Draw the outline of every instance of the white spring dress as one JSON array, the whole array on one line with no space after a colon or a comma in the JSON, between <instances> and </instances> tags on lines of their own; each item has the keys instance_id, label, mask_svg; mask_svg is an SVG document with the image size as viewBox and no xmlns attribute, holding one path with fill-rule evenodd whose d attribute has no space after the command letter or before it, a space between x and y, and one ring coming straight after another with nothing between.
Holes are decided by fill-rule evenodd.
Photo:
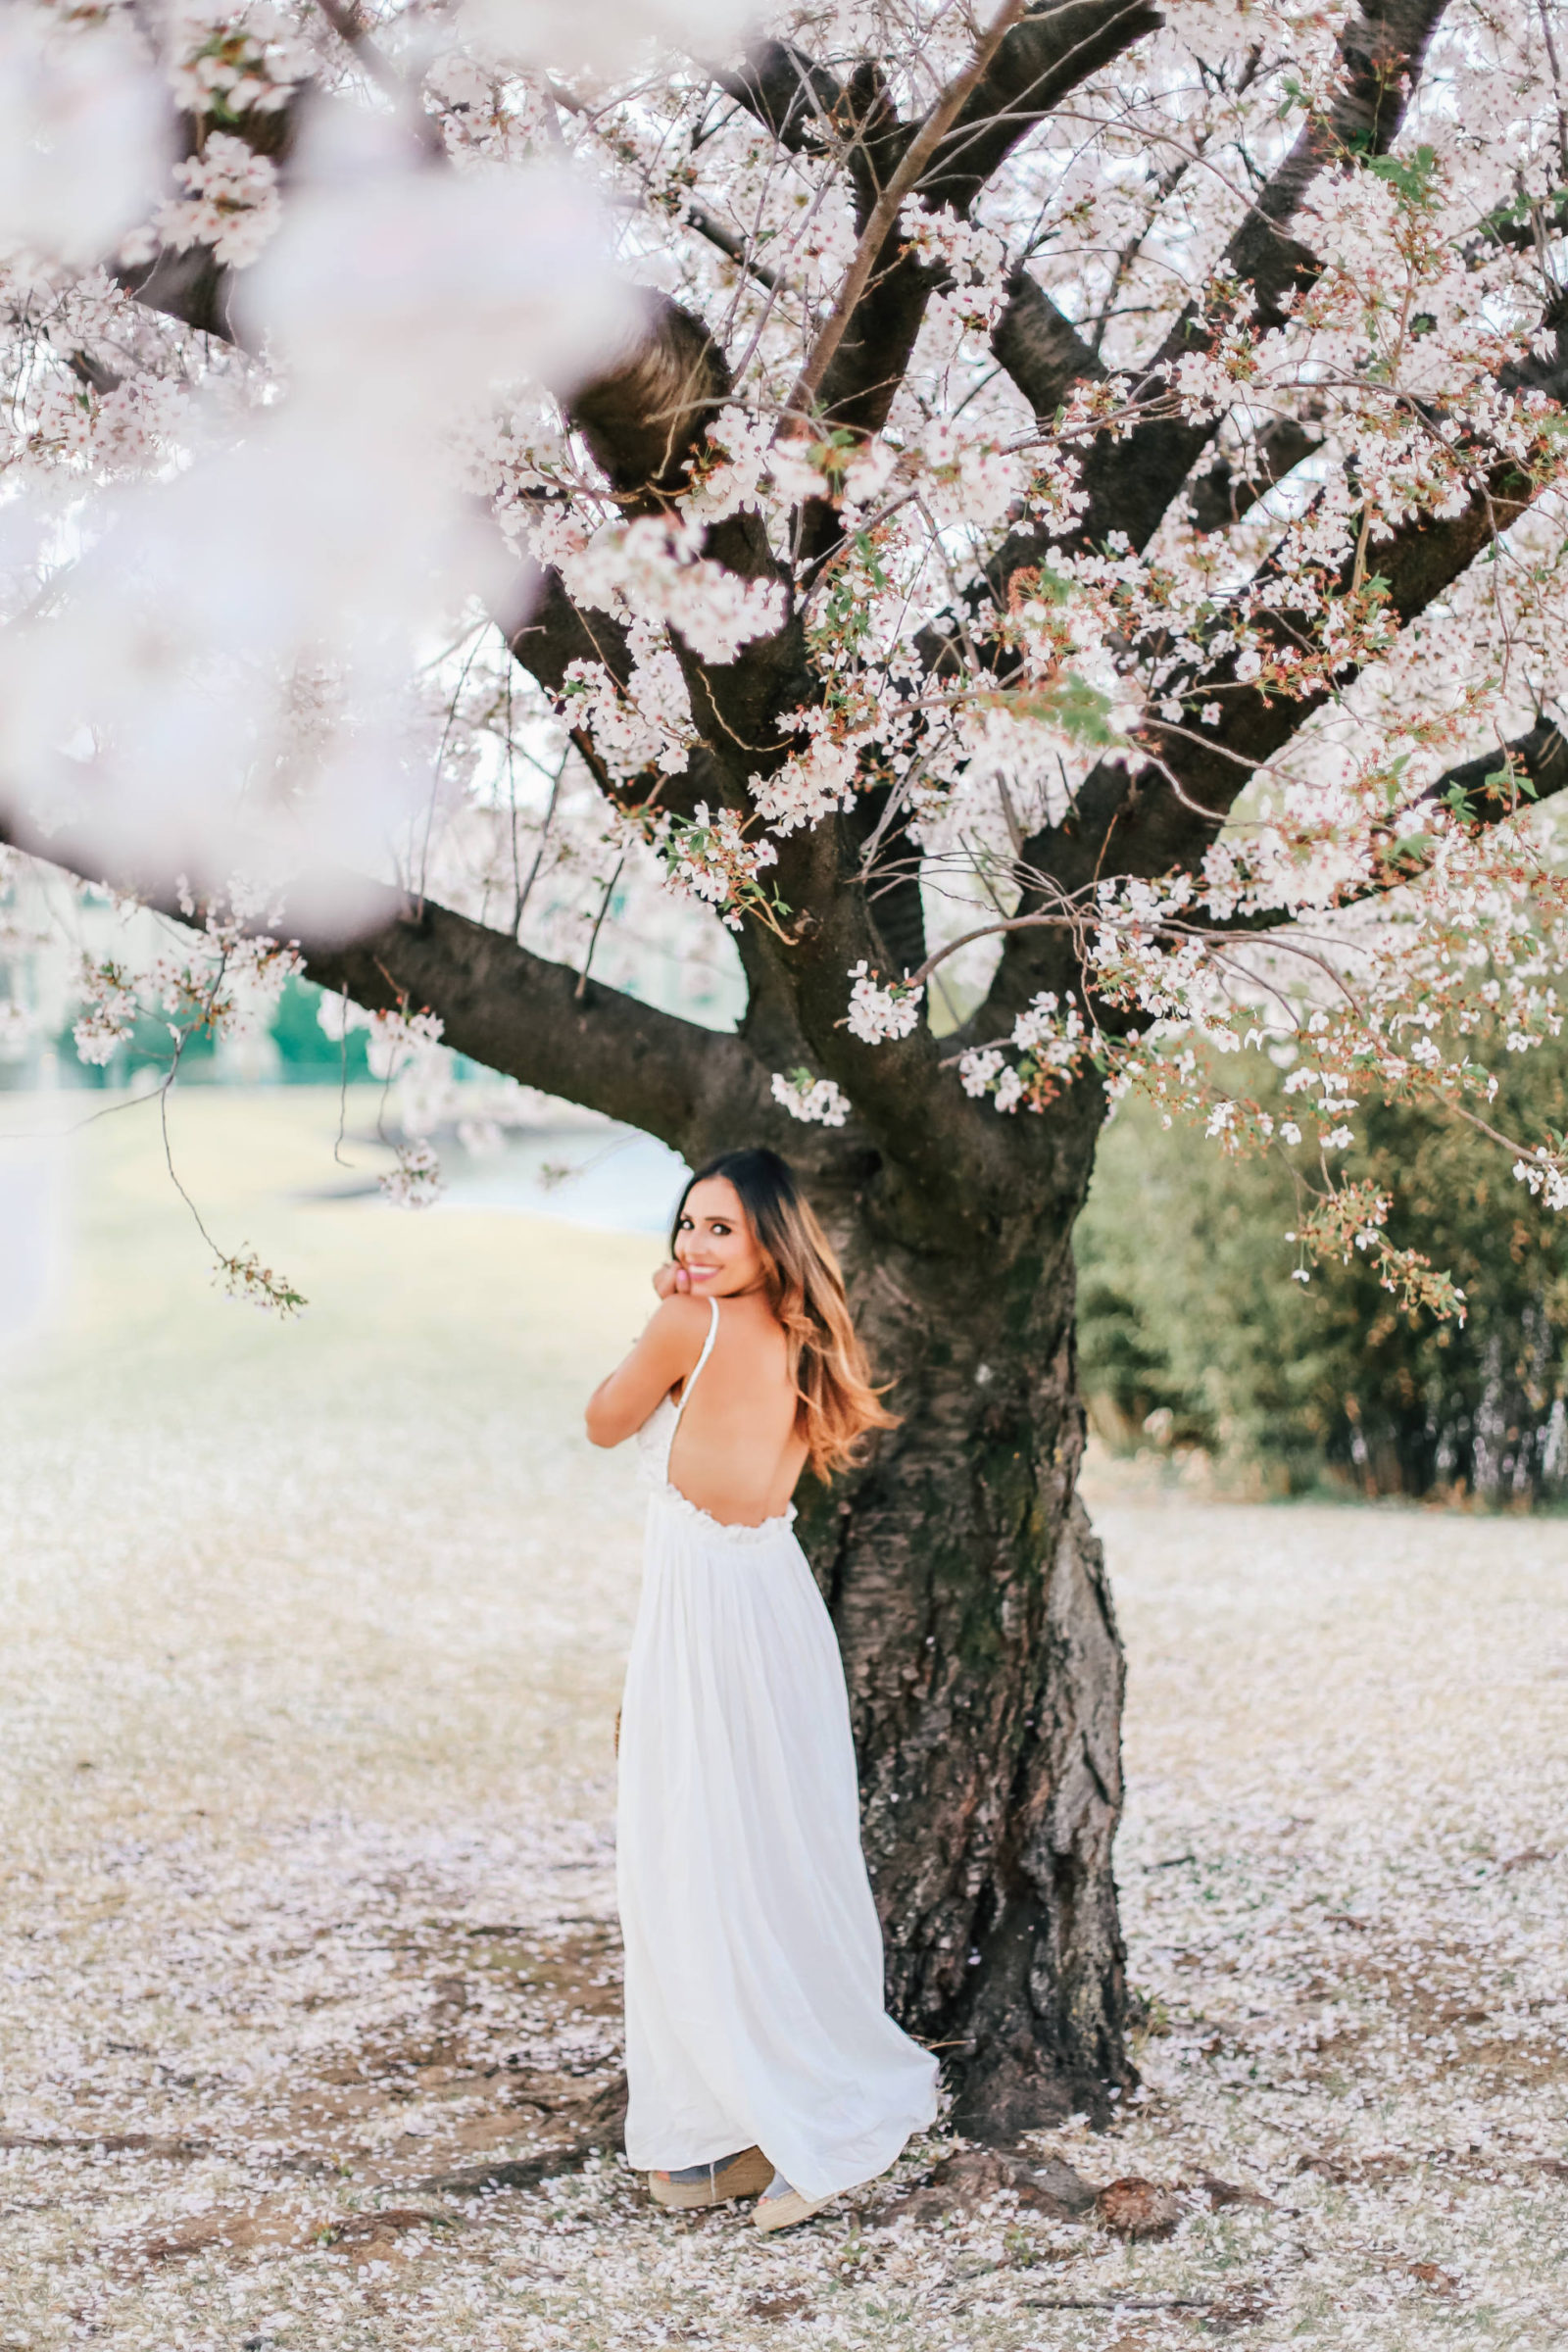
<instances>
[{"instance_id":1,"label":"white spring dress","mask_svg":"<svg viewBox=\"0 0 1568 2352\"><path fill-rule=\"evenodd\" d=\"M682 2170L757 2145L808 2199L821 2199L880 2175L936 2113L937 2062L884 2014L882 1936L860 1847L857 1774L843 1668L831 1621L793 1530L794 1511L751 1527L718 1523L668 1483L674 1433L718 1333L719 1305L713 1298L709 1336L679 1405L664 1397L637 1436L650 1494L643 1587L624 1690L618 1757L617 1880L625 1957L628 2159L635 2170Z\"/></svg>"}]
</instances>

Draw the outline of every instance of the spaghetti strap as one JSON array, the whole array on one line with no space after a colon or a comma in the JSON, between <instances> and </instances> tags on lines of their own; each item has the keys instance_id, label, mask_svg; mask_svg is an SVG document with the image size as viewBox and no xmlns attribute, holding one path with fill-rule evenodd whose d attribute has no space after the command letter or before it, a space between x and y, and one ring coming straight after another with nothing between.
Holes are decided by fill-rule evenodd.
<instances>
[{"instance_id":1,"label":"spaghetti strap","mask_svg":"<svg viewBox=\"0 0 1568 2352\"><path fill-rule=\"evenodd\" d=\"M716 1297L710 1299L710 1328L696 1366L683 1385L681 1396L675 1407L675 1427L679 1422L694 1387L708 1361L717 1335L719 1319L719 1304Z\"/></svg>"}]
</instances>

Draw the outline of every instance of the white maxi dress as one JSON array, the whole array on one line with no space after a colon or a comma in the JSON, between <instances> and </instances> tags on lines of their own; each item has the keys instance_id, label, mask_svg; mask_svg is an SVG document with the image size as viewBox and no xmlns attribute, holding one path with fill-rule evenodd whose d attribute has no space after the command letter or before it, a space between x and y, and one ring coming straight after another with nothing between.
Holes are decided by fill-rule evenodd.
<instances>
[{"instance_id":1,"label":"white maxi dress","mask_svg":"<svg viewBox=\"0 0 1568 2352\"><path fill-rule=\"evenodd\" d=\"M708 1340L678 1406L666 1396L638 1434L650 1494L642 1592L624 1690L618 1757L617 1886L624 1945L629 2161L635 2170L682 2170L757 2145L805 2197L820 2200L880 2175L936 2113L937 2062L884 2014L882 1938L860 1845L857 1775L843 1668L831 1622L793 1529L794 1509L755 1527L717 1523L668 1484L669 1455L681 1415L711 1349L720 1314L714 1298Z\"/></svg>"}]
</instances>

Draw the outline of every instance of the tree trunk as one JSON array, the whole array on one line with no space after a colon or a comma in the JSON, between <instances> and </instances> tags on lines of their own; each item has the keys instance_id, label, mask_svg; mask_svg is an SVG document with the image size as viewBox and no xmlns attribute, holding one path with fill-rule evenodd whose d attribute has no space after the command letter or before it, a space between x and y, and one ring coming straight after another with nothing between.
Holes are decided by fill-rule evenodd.
<instances>
[{"instance_id":1,"label":"tree trunk","mask_svg":"<svg viewBox=\"0 0 1568 2352\"><path fill-rule=\"evenodd\" d=\"M807 1484L801 1533L840 1633L859 1756L865 1846L886 1937L889 2006L909 2031L942 2052L961 2130L1002 2142L1077 2110L1104 2117L1108 2088L1135 2081L1124 2051L1125 1975L1110 1853L1122 1798L1119 1740L1124 1665L1101 1550L1075 1490L1086 1426L1076 1390L1070 1225L1036 1224L1012 1252L932 1255L897 1246L852 1194L816 1193L846 1257L860 1328L901 1419L863 1474L826 1490Z\"/></svg>"}]
</instances>

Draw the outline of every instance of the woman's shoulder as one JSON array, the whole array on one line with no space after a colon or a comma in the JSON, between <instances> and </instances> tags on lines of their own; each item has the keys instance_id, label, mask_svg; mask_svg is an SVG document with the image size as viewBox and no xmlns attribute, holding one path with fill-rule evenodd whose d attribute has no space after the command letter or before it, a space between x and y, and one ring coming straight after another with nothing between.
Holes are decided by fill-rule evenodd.
<instances>
[{"instance_id":1,"label":"woman's shoulder","mask_svg":"<svg viewBox=\"0 0 1568 2352\"><path fill-rule=\"evenodd\" d=\"M693 1360L707 1339L711 1319L710 1301L686 1293L673 1293L659 1303L647 1327L646 1335L664 1348L691 1353Z\"/></svg>"}]
</instances>

